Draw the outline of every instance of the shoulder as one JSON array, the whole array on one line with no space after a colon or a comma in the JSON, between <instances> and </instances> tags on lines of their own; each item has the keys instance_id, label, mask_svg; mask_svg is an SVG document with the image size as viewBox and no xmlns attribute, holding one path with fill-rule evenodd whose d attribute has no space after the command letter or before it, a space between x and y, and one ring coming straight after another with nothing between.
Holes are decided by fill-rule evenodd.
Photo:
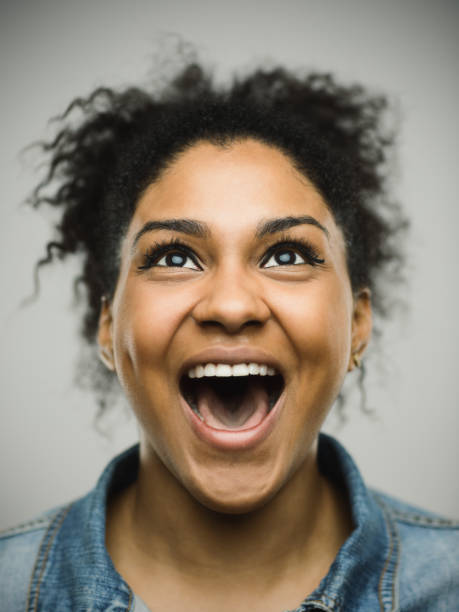
<instances>
[{"instance_id":1,"label":"shoulder","mask_svg":"<svg viewBox=\"0 0 459 612\"><path fill-rule=\"evenodd\" d=\"M13 612L17 610L25 610L28 596L29 584L42 542L48 532L57 519L65 512L67 506L61 506L52 509L38 516L31 520L10 528L0 531L0 592L4 609Z\"/></svg>"},{"instance_id":2,"label":"shoulder","mask_svg":"<svg viewBox=\"0 0 459 612\"><path fill-rule=\"evenodd\" d=\"M397 570L400 593L400 607L404 610L418 610L439 612L443 610L452 610L459 601L459 521L449 519L406 503L380 492L372 491L372 496L382 509L391 535L391 545L398 548L398 557Z\"/></svg>"}]
</instances>

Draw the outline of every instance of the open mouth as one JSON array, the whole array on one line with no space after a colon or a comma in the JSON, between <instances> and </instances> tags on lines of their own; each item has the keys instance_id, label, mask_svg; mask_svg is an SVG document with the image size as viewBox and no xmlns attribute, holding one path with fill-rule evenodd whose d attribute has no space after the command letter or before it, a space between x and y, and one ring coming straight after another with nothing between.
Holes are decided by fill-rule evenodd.
<instances>
[{"instance_id":1,"label":"open mouth","mask_svg":"<svg viewBox=\"0 0 459 612\"><path fill-rule=\"evenodd\" d=\"M193 412L209 426L215 429L237 431L251 428L259 425L271 411L277 402L284 388L284 381L282 375L276 372L269 375L260 375L254 374L238 376L213 376L191 377L187 374L182 376L180 382L180 390L183 397Z\"/></svg>"}]
</instances>

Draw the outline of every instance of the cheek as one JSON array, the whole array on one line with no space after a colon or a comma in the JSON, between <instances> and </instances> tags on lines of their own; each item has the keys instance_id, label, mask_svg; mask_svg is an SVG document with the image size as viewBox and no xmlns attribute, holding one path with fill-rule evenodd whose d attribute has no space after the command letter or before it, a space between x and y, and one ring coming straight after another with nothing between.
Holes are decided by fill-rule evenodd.
<instances>
[{"instance_id":1,"label":"cheek","mask_svg":"<svg viewBox=\"0 0 459 612\"><path fill-rule=\"evenodd\" d=\"M289 338L301 363L300 368L305 371L314 368L316 375L330 378L335 377L342 378L347 368L351 339L352 305L352 295L349 287L339 277L331 276L327 282L310 282L300 291L293 289L278 297L276 301L276 309L282 322L283 330Z\"/></svg>"},{"instance_id":2,"label":"cheek","mask_svg":"<svg viewBox=\"0 0 459 612\"><path fill-rule=\"evenodd\" d=\"M190 302L190 296L173 288L165 286L161 287L138 279L128 280L124 287L118 289L114 306L114 344L117 375L144 434L148 436L151 445L168 465L167 457L174 439L180 439L181 430L184 426L176 412L178 408L173 400L175 389L171 387L170 373L173 365L168 357L170 344L174 341L178 330L188 310L187 306ZM168 406L168 410L164 412L164 406Z\"/></svg>"},{"instance_id":3,"label":"cheek","mask_svg":"<svg viewBox=\"0 0 459 612\"><path fill-rule=\"evenodd\" d=\"M115 311L114 346L118 373L123 382L128 383L133 377L140 380L150 376L157 377L166 365L165 360L169 346L186 313L188 300L184 295L167 287L159 287L147 282L134 279L127 282L124 290L119 292L117 296Z\"/></svg>"}]
</instances>

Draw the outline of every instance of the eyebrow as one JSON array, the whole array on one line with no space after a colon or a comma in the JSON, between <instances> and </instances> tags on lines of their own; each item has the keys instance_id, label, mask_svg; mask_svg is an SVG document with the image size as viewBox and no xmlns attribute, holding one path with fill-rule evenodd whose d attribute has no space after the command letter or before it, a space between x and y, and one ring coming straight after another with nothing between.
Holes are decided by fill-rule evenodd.
<instances>
[{"instance_id":1,"label":"eyebrow","mask_svg":"<svg viewBox=\"0 0 459 612\"><path fill-rule=\"evenodd\" d=\"M136 234L131 248L134 248L140 239L144 234L152 231L163 230L173 231L196 237L203 238L209 236L211 232L207 224L191 219L167 219L159 221L148 221ZM272 234L289 229L293 227L306 224L314 226L322 230L328 238L329 234L328 229L313 217L307 215L305 216L289 216L270 219L260 223L257 228L255 236L260 239L268 234Z\"/></svg>"},{"instance_id":2,"label":"eyebrow","mask_svg":"<svg viewBox=\"0 0 459 612\"><path fill-rule=\"evenodd\" d=\"M207 225L203 223L190 219L166 219L159 221L150 221L144 224L144 225L135 236L132 246L133 249L139 240L145 233L158 230L169 230L197 237L204 238L210 233Z\"/></svg>"},{"instance_id":3,"label":"eyebrow","mask_svg":"<svg viewBox=\"0 0 459 612\"><path fill-rule=\"evenodd\" d=\"M322 225L319 221L313 217L307 215L305 216L296 216L298 217L290 216L270 219L260 224L257 229L256 236L257 238L261 238L268 234L272 234L289 229L293 227L306 224L308 225L312 225L322 230L328 238L329 237L329 233L326 227Z\"/></svg>"}]
</instances>

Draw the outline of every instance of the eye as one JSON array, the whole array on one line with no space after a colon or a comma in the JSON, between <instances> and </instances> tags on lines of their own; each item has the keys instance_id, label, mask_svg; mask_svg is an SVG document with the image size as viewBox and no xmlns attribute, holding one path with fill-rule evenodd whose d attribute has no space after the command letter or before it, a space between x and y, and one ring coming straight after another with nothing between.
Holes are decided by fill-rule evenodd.
<instances>
[{"instance_id":1,"label":"eye","mask_svg":"<svg viewBox=\"0 0 459 612\"><path fill-rule=\"evenodd\" d=\"M275 254L271 256L264 266L266 268L272 267L280 265L294 265L307 263L304 258L297 253L290 249L285 249L283 250L279 249Z\"/></svg>"},{"instance_id":2,"label":"eye","mask_svg":"<svg viewBox=\"0 0 459 612\"><path fill-rule=\"evenodd\" d=\"M178 267L189 268L195 270L200 270L200 269L191 257L188 255L179 251L171 251L159 259L152 265L159 267Z\"/></svg>"},{"instance_id":3,"label":"eye","mask_svg":"<svg viewBox=\"0 0 459 612\"><path fill-rule=\"evenodd\" d=\"M288 241L285 240L270 247L267 252L262 263L264 268L269 268L282 266L305 265L317 266L324 263L325 260L320 257L312 245L307 242L302 240Z\"/></svg>"},{"instance_id":4,"label":"eye","mask_svg":"<svg viewBox=\"0 0 459 612\"><path fill-rule=\"evenodd\" d=\"M164 243L158 243L153 246L144 254L142 264L138 268L139 272L145 270L152 268L185 268L198 271L202 269L197 262L196 258L192 252L188 247L177 240Z\"/></svg>"}]
</instances>

